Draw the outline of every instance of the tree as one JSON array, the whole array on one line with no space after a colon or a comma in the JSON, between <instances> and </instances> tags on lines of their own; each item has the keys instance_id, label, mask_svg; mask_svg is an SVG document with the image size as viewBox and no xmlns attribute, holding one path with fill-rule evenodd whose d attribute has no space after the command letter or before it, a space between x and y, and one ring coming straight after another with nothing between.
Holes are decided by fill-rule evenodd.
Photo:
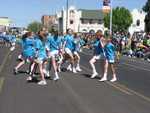
<instances>
[{"instance_id":1,"label":"tree","mask_svg":"<svg viewBox=\"0 0 150 113\"><path fill-rule=\"evenodd\" d=\"M143 11L148 12L150 11L150 0L148 0L144 6L143 9Z\"/></svg>"},{"instance_id":2,"label":"tree","mask_svg":"<svg viewBox=\"0 0 150 113\"><path fill-rule=\"evenodd\" d=\"M37 32L43 28L41 27L43 27L41 23L39 22L33 21L35 22L30 23L27 28L28 28L28 30L33 32Z\"/></svg>"},{"instance_id":3,"label":"tree","mask_svg":"<svg viewBox=\"0 0 150 113\"><path fill-rule=\"evenodd\" d=\"M118 7L114 9L113 10L112 23L112 27L113 31L124 31L128 30L128 29L132 23L133 22L132 17L132 16L129 10L123 7ZM104 23L105 27L109 28L110 26L110 14L106 14L104 17Z\"/></svg>"},{"instance_id":4,"label":"tree","mask_svg":"<svg viewBox=\"0 0 150 113\"><path fill-rule=\"evenodd\" d=\"M150 32L150 0L148 0L143 8L143 12L144 10L147 14L145 17L145 30L146 32Z\"/></svg>"}]
</instances>

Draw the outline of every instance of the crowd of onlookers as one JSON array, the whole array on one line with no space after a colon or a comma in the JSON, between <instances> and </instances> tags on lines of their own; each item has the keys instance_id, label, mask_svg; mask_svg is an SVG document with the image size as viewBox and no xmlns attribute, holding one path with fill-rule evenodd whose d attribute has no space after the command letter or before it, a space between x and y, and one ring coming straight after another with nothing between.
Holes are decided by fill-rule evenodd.
<instances>
[{"instance_id":1,"label":"crowd of onlookers","mask_svg":"<svg viewBox=\"0 0 150 113\"><path fill-rule=\"evenodd\" d=\"M117 51L123 55L125 55L131 57L142 58L146 60L150 61L150 33L140 32L135 32L131 35L130 33L126 32L114 32L112 38L113 36L113 42L116 47L116 51ZM85 43L86 47L88 47L88 48L92 49L92 46L91 46L95 39L95 35L93 34L82 34L81 36ZM104 33L104 37L107 38L107 37Z\"/></svg>"},{"instance_id":2,"label":"crowd of onlookers","mask_svg":"<svg viewBox=\"0 0 150 113\"><path fill-rule=\"evenodd\" d=\"M144 59L149 61L150 59L150 33L140 32L135 32L135 33L131 35L128 33L116 33L113 35L114 39L118 40L117 41L120 53L123 53L121 54L126 55L130 57L144 58Z\"/></svg>"}]
</instances>

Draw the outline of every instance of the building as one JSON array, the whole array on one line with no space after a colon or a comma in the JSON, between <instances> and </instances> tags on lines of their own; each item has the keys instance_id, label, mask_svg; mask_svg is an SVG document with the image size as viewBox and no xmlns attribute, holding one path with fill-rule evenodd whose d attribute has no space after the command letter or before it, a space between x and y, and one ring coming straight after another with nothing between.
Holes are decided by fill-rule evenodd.
<instances>
[{"instance_id":1,"label":"building","mask_svg":"<svg viewBox=\"0 0 150 113\"><path fill-rule=\"evenodd\" d=\"M57 27L58 23L57 24L57 19L55 15L43 15L41 19L42 23L44 26L44 27L48 28Z\"/></svg>"},{"instance_id":2,"label":"building","mask_svg":"<svg viewBox=\"0 0 150 113\"><path fill-rule=\"evenodd\" d=\"M11 22L11 20L7 17L0 17L0 32L7 30L10 26Z\"/></svg>"},{"instance_id":3,"label":"building","mask_svg":"<svg viewBox=\"0 0 150 113\"><path fill-rule=\"evenodd\" d=\"M135 9L130 13L132 14L133 22L131 26L129 27L129 31L132 35L134 32L138 32L145 31L145 21L144 23L146 13L141 10Z\"/></svg>"},{"instance_id":4,"label":"building","mask_svg":"<svg viewBox=\"0 0 150 113\"><path fill-rule=\"evenodd\" d=\"M61 12L57 13L58 24L58 28L60 32L64 32L65 34L66 30L66 29L70 28L75 32L80 32L84 33L82 32L90 33L88 32L94 33L100 30L103 31L104 31L103 16L102 10L91 10L81 9L77 9L73 6L72 6L68 8L68 12L67 11L63 9ZM67 17L67 12L68 14L68 15Z\"/></svg>"}]
</instances>

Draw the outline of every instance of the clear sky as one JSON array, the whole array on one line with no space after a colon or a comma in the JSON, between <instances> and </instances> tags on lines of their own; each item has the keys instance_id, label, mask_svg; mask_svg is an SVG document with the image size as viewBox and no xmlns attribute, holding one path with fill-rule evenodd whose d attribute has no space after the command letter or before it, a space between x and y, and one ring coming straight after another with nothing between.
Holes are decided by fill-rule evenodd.
<instances>
[{"instance_id":1,"label":"clear sky","mask_svg":"<svg viewBox=\"0 0 150 113\"><path fill-rule=\"evenodd\" d=\"M50 14L55 14L56 11L60 11L63 7L64 6L65 8L66 0L0 0L0 17L4 17L5 16L10 18L16 26L27 26L30 22L35 21L33 20L39 21L41 20L41 16L45 14L52 15ZM104 0L69 0L69 4L71 5L75 5L77 8L84 9L101 9L102 7L102 1ZM119 6L123 6L131 10L135 8L141 9L145 4L147 0L113 0L113 5L114 7Z\"/></svg>"}]
</instances>

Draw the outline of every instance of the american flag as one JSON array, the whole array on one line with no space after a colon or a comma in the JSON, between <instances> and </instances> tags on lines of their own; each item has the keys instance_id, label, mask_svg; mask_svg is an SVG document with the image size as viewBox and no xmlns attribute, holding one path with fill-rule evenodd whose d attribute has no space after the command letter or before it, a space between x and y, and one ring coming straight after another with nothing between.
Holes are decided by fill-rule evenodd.
<instances>
[{"instance_id":1,"label":"american flag","mask_svg":"<svg viewBox=\"0 0 150 113\"><path fill-rule=\"evenodd\" d=\"M109 6L110 2L110 0L103 0L103 6Z\"/></svg>"}]
</instances>

